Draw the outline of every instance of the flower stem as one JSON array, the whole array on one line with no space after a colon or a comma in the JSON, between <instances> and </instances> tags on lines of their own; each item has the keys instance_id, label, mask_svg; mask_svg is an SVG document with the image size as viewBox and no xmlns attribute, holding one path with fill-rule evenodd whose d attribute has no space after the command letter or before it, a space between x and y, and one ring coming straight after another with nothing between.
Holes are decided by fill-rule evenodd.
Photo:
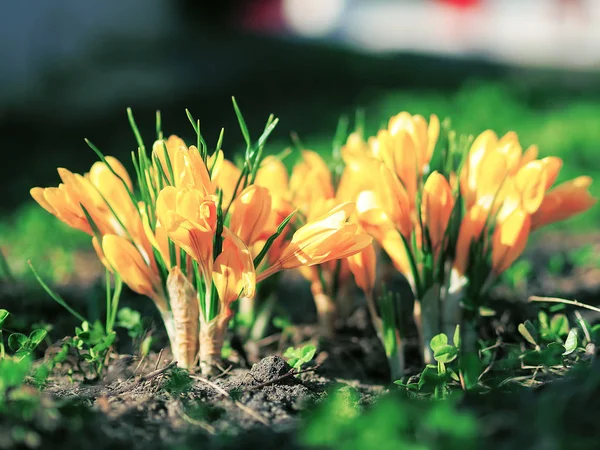
<instances>
[{"instance_id":1,"label":"flower stem","mask_svg":"<svg viewBox=\"0 0 600 450\"><path fill-rule=\"evenodd\" d=\"M318 280L311 283L311 289L318 315L319 326L321 335L325 337L332 337L335 333L335 321L337 317L337 306L330 296L323 292L323 286L320 280Z\"/></svg>"},{"instance_id":2,"label":"flower stem","mask_svg":"<svg viewBox=\"0 0 600 450\"><path fill-rule=\"evenodd\" d=\"M178 363L179 367L188 368L194 364L198 351L199 304L196 291L190 282L183 274L179 267L176 266L172 268L167 280L167 289L168 289L174 324L175 340L171 342L172 349Z\"/></svg>"},{"instance_id":3,"label":"flower stem","mask_svg":"<svg viewBox=\"0 0 600 450\"><path fill-rule=\"evenodd\" d=\"M224 319L219 317L207 323L201 318L199 337L199 355L201 372L206 375L211 375L217 372L218 366L222 366L222 349L224 342L225 335L229 318Z\"/></svg>"}]
</instances>

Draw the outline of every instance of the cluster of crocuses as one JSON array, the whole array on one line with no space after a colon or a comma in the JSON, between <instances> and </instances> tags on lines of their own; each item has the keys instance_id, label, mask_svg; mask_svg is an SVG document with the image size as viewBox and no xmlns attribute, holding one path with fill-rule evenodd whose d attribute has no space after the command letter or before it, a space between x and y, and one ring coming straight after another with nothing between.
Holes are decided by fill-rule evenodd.
<instances>
[{"instance_id":1,"label":"cluster of crocuses","mask_svg":"<svg viewBox=\"0 0 600 450\"><path fill-rule=\"evenodd\" d=\"M531 232L540 227L572 216L590 208L596 202L587 191L592 179L584 176L553 187L563 162L557 157L538 158L538 148L532 145L524 151L513 131L500 138L489 129L474 139L457 139L455 133L440 125L438 118L432 115L428 122L424 117L403 112L389 119L388 127L365 141L358 132L351 135L342 151L345 168L339 183L340 201L355 200L357 205L356 220L379 244L399 271L408 279L414 294L414 320L420 335L421 352L426 363L431 362L429 343L432 337L442 332L450 336L457 324L463 325L464 345L472 350L477 335L473 333L474 319L489 287L522 253ZM382 324L375 316L377 308L373 300L376 256L370 247L349 259L351 269L367 297L376 328L383 334ZM396 366L403 370L402 333L396 332L399 354L395 355L400 361Z\"/></svg>"},{"instance_id":2,"label":"cluster of crocuses","mask_svg":"<svg viewBox=\"0 0 600 450\"><path fill-rule=\"evenodd\" d=\"M262 147L275 122L271 121L256 144L248 143L243 167L239 168L225 158L218 142L215 152L210 156L197 126L198 146L188 146L176 135L164 140L160 131L149 155L138 134L138 152L133 154L137 186L133 184L126 170L118 160L109 156L105 157L93 146L101 158L85 175L74 174L66 169L58 169L62 183L57 187L31 189L31 195L45 209L67 224L89 234L99 257L108 270L119 276L133 291L151 298L162 315L174 357L183 368L199 364L207 372L219 365L224 338L232 315L231 304L241 296L250 297L255 295L256 283L281 270L316 265L355 254L371 244L372 238L348 220L354 210L354 203L328 204L290 233L285 229L295 212L288 201L258 182L264 180L265 186L277 181L269 173L269 159L262 161Z\"/></svg>"},{"instance_id":3,"label":"cluster of crocuses","mask_svg":"<svg viewBox=\"0 0 600 450\"><path fill-rule=\"evenodd\" d=\"M164 140L160 132L149 156L137 132L139 151L133 155L137 185L135 189L126 170L116 159L103 156L84 177L59 168L62 184L57 188L35 188L30 192L40 205L66 223L89 234L101 261L135 291L153 299L162 315L174 355L181 366L190 367L197 363L208 370L218 364L234 300L252 298L260 281L284 269L298 269L310 283L319 316L321 334L332 335L336 318L351 275L365 294L372 321L387 350L395 379L404 371L403 336L392 294L375 298L377 253L382 248L398 271L408 279L414 295L413 318L420 335L420 344L424 362L430 362L429 341L440 332L451 334L460 323L465 347L473 343L475 318L489 287L523 252L530 232L544 225L573 216L596 203L587 190L592 180L584 176L553 187L562 163L558 157L539 158L536 146L523 150L514 132L499 138L490 130L473 139L459 138L433 115L429 120L403 112L391 118L387 127L366 141L360 132L351 133L342 149L333 171L319 154L305 149L290 176L279 156L261 157L264 144L276 121L270 121L255 145L250 143L244 123L240 122L247 146L241 168L224 158L220 141L210 156L197 126L198 145L189 147L177 136Z\"/></svg>"}]
</instances>

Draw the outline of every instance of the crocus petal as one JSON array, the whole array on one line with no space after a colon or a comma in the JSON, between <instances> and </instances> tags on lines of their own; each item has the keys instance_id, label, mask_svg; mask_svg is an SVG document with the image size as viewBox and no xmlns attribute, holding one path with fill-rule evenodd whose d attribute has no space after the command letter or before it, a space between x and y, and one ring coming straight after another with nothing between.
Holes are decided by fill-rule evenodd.
<instances>
[{"instance_id":1,"label":"crocus petal","mask_svg":"<svg viewBox=\"0 0 600 450\"><path fill-rule=\"evenodd\" d=\"M306 224L295 232L290 243L283 252L280 259L276 264L281 268L287 269L305 265L320 264L330 260L343 258L359 252L372 242L372 238L368 236L355 224L346 223L347 218L351 215L354 209L354 204L346 203L337 206L323 216L312 222Z\"/></svg>"},{"instance_id":2,"label":"crocus petal","mask_svg":"<svg viewBox=\"0 0 600 450\"><path fill-rule=\"evenodd\" d=\"M102 240L102 249L106 259L114 271L118 273L126 284L135 292L149 297L156 301L160 308L167 305L162 304L164 300L160 294L161 290L160 285L160 277L148 266L135 246L125 238L114 235L105 235Z\"/></svg>"},{"instance_id":3,"label":"crocus petal","mask_svg":"<svg viewBox=\"0 0 600 450\"><path fill-rule=\"evenodd\" d=\"M375 251L372 245L369 245L359 252L347 258L348 266L353 275L357 285L364 293L372 292L375 283L376 269L376 256Z\"/></svg>"},{"instance_id":4,"label":"crocus petal","mask_svg":"<svg viewBox=\"0 0 600 450\"><path fill-rule=\"evenodd\" d=\"M260 236L262 231L270 217L271 209L271 196L267 188L254 185L250 185L236 197L232 205L232 209L229 228L248 246L252 245Z\"/></svg>"},{"instance_id":5,"label":"crocus petal","mask_svg":"<svg viewBox=\"0 0 600 450\"><path fill-rule=\"evenodd\" d=\"M479 239L484 227L489 214L488 210L476 204L469 210L463 218L460 227L456 247L456 253L454 266L460 274L465 274L468 266L470 254L471 244Z\"/></svg>"},{"instance_id":6,"label":"crocus petal","mask_svg":"<svg viewBox=\"0 0 600 450\"><path fill-rule=\"evenodd\" d=\"M454 205L454 198L449 184L445 177L435 170L427 179L423 188L422 207L422 221L428 232L432 248L436 253L442 244Z\"/></svg>"},{"instance_id":7,"label":"crocus petal","mask_svg":"<svg viewBox=\"0 0 600 450\"><path fill-rule=\"evenodd\" d=\"M596 199L592 197L588 190L592 182L591 178L586 176L582 176L565 182L548 192L544 198L540 207L532 217L532 228L535 229L548 224L567 219L573 216L589 209L596 203Z\"/></svg>"},{"instance_id":8,"label":"crocus petal","mask_svg":"<svg viewBox=\"0 0 600 450\"><path fill-rule=\"evenodd\" d=\"M289 180L287 169L281 160L275 156L269 155L262 162L257 172L254 184L260 186L267 188L272 194L285 198L287 195Z\"/></svg>"},{"instance_id":9,"label":"crocus petal","mask_svg":"<svg viewBox=\"0 0 600 450\"><path fill-rule=\"evenodd\" d=\"M549 190L555 183L563 164L562 160L560 158L551 156L541 159L540 162L544 165L544 169L547 176L546 181L546 185L545 190Z\"/></svg>"},{"instance_id":10,"label":"crocus petal","mask_svg":"<svg viewBox=\"0 0 600 450\"><path fill-rule=\"evenodd\" d=\"M229 230L225 229L222 251L215 260L213 269L212 278L222 303L227 307L232 301L237 300L241 293L249 297L254 296L256 282L254 268L249 250L241 240L234 235Z\"/></svg>"},{"instance_id":11,"label":"crocus petal","mask_svg":"<svg viewBox=\"0 0 600 450\"><path fill-rule=\"evenodd\" d=\"M529 234L531 225L530 215L520 209L516 209L504 222L497 223L492 238L492 270L497 275L505 271L521 254L525 248Z\"/></svg>"},{"instance_id":12,"label":"crocus petal","mask_svg":"<svg viewBox=\"0 0 600 450\"><path fill-rule=\"evenodd\" d=\"M521 207L526 213L531 214L537 211L543 200L545 194L548 176L543 163L539 161L533 161L523 166L517 173L515 179L515 187L519 192L521 199Z\"/></svg>"}]
</instances>

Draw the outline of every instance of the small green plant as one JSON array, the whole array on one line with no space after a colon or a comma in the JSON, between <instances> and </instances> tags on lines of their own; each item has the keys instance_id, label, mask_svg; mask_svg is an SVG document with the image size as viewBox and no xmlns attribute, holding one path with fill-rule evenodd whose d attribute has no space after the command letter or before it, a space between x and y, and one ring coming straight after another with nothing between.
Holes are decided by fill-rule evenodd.
<instances>
[{"instance_id":1,"label":"small green plant","mask_svg":"<svg viewBox=\"0 0 600 450\"><path fill-rule=\"evenodd\" d=\"M130 308L126 307L118 310L116 326L127 330L129 337L134 341L134 348L137 348L141 357L147 356L154 340L152 334L148 332L140 313Z\"/></svg>"},{"instance_id":2,"label":"small green plant","mask_svg":"<svg viewBox=\"0 0 600 450\"><path fill-rule=\"evenodd\" d=\"M579 347L579 329L575 327L571 329L567 316L563 314L556 314L549 320L548 315L543 311L539 311L537 325L528 320L518 325L518 331L523 337L534 349L530 349L523 352L520 358L525 365L550 367L565 364L564 358L569 355L573 354L578 348L585 352L584 348ZM586 339L585 336L581 343L583 344Z\"/></svg>"},{"instance_id":3,"label":"small green plant","mask_svg":"<svg viewBox=\"0 0 600 450\"><path fill-rule=\"evenodd\" d=\"M64 341L63 348L55 357L53 361L54 364L62 362L67 358L69 347L75 350L79 358L88 363L94 375L99 378L107 364L111 348L115 341L116 335L114 328L116 324L119 303L123 284L121 279L118 275L114 275L114 291L110 284L113 278L107 269L106 274L106 315L105 322L95 321L89 321L67 304L65 300L48 286L39 275L29 261L30 267L35 277L42 287L57 303L63 307L76 318L81 321L81 325L75 328L75 336ZM78 370L85 376L85 371L78 363ZM132 325L133 318L130 313L128 325Z\"/></svg>"},{"instance_id":4,"label":"small green plant","mask_svg":"<svg viewBox=\"0 0 600 450\"><path fill-rule=\"evenodd\" d=\"M35 329L28 336L21 333L12 333L8 339L8 346L14 353L15 351L14 358L20 360L30 356L38 346L39 344L43 342L47 334L46 330L40 329Z\"/></svg>"},{"instance_id":5,"label":"small green plant","mask_svg":"<svg viewBox=\"0 0 600 450\"><path fill-rule=\"evenodd\" d=\"M43 342L47 335L47 331L43 329L35 329L28 335L16 332L8 335L8 349L14 353L8 356L4 343L3 330L4 323L11 313L4 309L0 309L0 362L4 360L9 360L19 362L26 359L31 360L34 352L39 345ZM38 371L40 375L45 371L46 366L41 366ZM13 363L5 363L7 366L14 367Z\"/></svg>"},{"instance_id":6,"label":"small green plant","mask_svg":"<svg viewBox=\"0 0 600 450\"><path fill-rule=\"evenodd\" d=\"M139 338L143 335L144 331L143 321L139 312L131 309L131 308L126 307L119 310L117 314L117 319L116 326L126 329L128 331L128 335L133 339Z\"/></svg>"},{"instance_id":7,"label":"small green plant","mask_svg":"<svg viewBox=\"0 0 600 450\"><path fill-rule=\"evenodd\" d=\"M316 347L312 344L308 344L301 347L296 348L290 347L284 352L283 357L287 359L288 363L291 367L297 371L301 370L303 365L311 361L315 355L316 351Z\"/></svg>"},{"instance_id":8,"label":"small green plant","mask_svg":"<svg viewBox=\"0 0 600 450\"><path fill-rule=\"evenodd\" d=\"M427 395L432 395L437 399L445 399L451 388L459 388L466 391L477 388L483 367L478 355L474 353L465 353L461 352L460 327L457 325L451 344L446 334L438 334L432 339L430 345L436 364L428 364L420 375L418 381L412 382L395 381L395 383L410 392Z\"/></svg>"},{"instance_id":9,"label":"small green plant","mask_svg":"<svg viewBox=\"0 0 600 450\"><path fill-rule=\"evenodd\" d=\"M27 419L38 409L40 396L38 391L30 386L43 386L49 372L47 364L33 365L33 352L46 337L46 331L41 329L35 329L28 335L20 333L11 333L8 337L8 352L5 347L2 333L2 329L6 320L10 314L5 309L0 309L0 417L7 415Z\"/></svg>"}]
</instances>

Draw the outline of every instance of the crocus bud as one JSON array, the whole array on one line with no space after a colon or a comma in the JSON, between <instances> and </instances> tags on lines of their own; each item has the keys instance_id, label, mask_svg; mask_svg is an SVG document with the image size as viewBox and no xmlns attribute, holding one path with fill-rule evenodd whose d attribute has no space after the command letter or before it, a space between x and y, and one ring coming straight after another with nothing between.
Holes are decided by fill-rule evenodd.
<instances>
[{"instance_id":1,"label":"crocus bud","mask_svg":"<svg viewBox=\"0 0 600 450\"><path fill-rule=\"evenodd\" d=\"M432 249L437 253L442 245L446 231L454 205L454 199L451 188L445 177L435 170L428 177L423 189L423 194L421 206L421 211L423 224L428 231Z\"/></svg>"}]
</instances>

